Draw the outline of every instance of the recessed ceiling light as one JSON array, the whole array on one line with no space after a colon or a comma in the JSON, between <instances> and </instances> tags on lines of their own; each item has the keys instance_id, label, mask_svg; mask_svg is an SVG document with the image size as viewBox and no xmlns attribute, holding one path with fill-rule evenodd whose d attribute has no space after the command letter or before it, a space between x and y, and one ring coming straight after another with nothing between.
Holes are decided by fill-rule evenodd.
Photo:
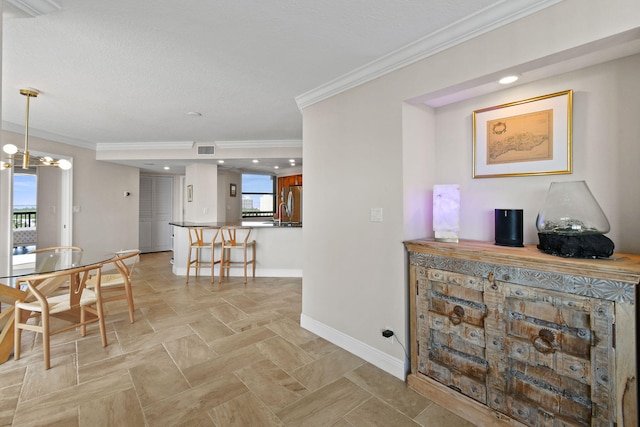
<instances>
[{"instance_id":1,"label":"recessed ceiling light","mask_svg":"<svg viewBox=\"0 0 640 427\"><path fill-rule=\"evenodd\" d=\"M187 115L194 117L198 117L202 116L202 113L198 112L190 111L192 112L188 112Z\"/></svg>"},{"instance_id":2,"label":"recessed ceiling light","mask_svg":"<svg viewBox=\"0 0 640 427\"><path fill-rule=\"evenodd\" d=\"M220 164L222 164L226 161L222 160L218 160L219 165Z\"/></svg>"},{"instance_id":3,"label":"recessed ceiling light","mask_svg":"<svg viewBox=\"0 0 640 427\"><path fill-rule=\"evenodd\" d=\"M259 163L259 160L255 159L251 161L254 163Z\"/></svg>"},{"instance_id":4,"label":"recessed ceiling light","mask_svg":"<svg viewBox=\"0 0 640 427\"><path fill-rule=\"evenodd\" d=\"M289 159L290 164L291 163L295 163L295 159Z\"/></svg>"},{"instance_id":5,"label":"recessed ceiling light","mask_svg":"<svg viewBox=\"0 0 640 427\"><path fill-rule=\"evenodd\" d=\"M293 163L290 163L290 166L295 166L295 162L291 162Z\"/></svg>"},{"instance_id":6,"label":"recessed ceiling light","mask_svg":"<svg viewBox=\"0 0 640 427\"><path fill-rule=\"evenodd\" d=\"M166 170L170 170L170 167L168 166L164 166L163 169Z\"/></svg>"},{"instance_id":7,"label":"recessed ceiling light","mask_svg":"<svg viewBox=\"0 0 640 427\"><path fill-rule=\"evenodd\" d=\"M279 166L275 165L277 166L274 166L274 169L279 169Z\"/></svg>"},{"instance_id":8,"label":"recessed ceiling light","mask_svg":"<svg viewBox=\"0 0 640 427\"><path fill-rule=\"evenodd\" d=\"M500 79L499 82L501 84L509 84L514 82L517 81L519 77L515 75L509 75L511 76L506 76Z\"/></svg>"}]
</instances>

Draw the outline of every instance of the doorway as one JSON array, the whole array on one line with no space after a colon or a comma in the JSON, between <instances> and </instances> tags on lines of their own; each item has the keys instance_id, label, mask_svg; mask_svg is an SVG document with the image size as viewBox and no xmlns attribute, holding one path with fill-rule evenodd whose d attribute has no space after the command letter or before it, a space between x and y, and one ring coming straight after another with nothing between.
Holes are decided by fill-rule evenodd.
<instances>
[{"instance_id":1,"label":"doorway","mask_svg":"<svg viewBox=\"0 0 640 427\"><path fill-rule=\"evenodd\" d=\"M22 169L18 172L14 172L13 179L13 218L12 225L13 243L12 252L13 256L25 254L34 250L37 242L37 188L38 178L36 168L31 168L26 170ZM15 264L16 258L13 259Z\"/></svg>"},{"instance_id":2,"label":"doorway","mask_svg":"<svg viewBox=\"0 0 640 427\"><path fill-rule=\"evenodd\" d=\"M33 261L33 255L29 254L33 249L54 246L68 246L72 244L72 229L73 169L65 170L55 167L36 167L25 170L21 168L15 168L11 170L11 219L8 223L12 242L10 255L12 256L11 269L19 268L19 265ZM24 218L19 209L20 205L30 205L21 207L27 208L29 218ZM38 153L37 155L45 155L58 158L65 158L71 162L73 158L49 154ZM29 185L27 189L18 187L22 185ZM28 225L26 230L24 225Z\"/></svg>"}]
</instances>

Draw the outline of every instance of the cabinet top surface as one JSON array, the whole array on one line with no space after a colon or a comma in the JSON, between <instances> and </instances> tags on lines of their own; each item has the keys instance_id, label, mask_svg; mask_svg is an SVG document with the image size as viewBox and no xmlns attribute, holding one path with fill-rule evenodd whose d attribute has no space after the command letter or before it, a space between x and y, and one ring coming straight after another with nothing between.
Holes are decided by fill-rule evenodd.
<instances>
[{"instance_id":1,"label":"cabinet top surface","mask_svg":"<svg viewBox=\"0 0 640 427\"><path fill-rule=\"evenodd\" d=\"M613 278L617 278L636 283L640 280L640 255L615 253L611 257L604 259L591 259L565 258L547 254L539 250L536 246L514 247L499 246L491 242L486 242L467 240L462 240L458 243L448 243L427 239L419 239L403 242L409 252L425 253L445 257L471 260L493 264L514 266L549 271L557 271L580 275L585 274Z\"/></svg>"}]
</instances>

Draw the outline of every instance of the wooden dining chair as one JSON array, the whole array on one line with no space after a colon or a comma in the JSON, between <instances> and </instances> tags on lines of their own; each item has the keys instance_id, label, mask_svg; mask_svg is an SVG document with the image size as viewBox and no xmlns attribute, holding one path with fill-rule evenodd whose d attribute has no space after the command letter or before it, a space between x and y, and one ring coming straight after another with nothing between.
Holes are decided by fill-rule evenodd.
<instances>
[{"instance_id":1,"label":"wooden dining chair","mask_svg":"<svg viewBox=\"0 0 640 427\"><path fill-rule=\"evenodd\" d=\"M52 253L50 256L67 251L72 250L70 251L81 252L84 250L80 247L76 246L64 246L54 246L42 248L37 248L29 253L32 254L36 254L46 252ZM61 285L67 281L67 276L61 276L56 279ZM64 286L60 286L56 293L64 293L65 291ZM51 260L45 259L41 261L45 264L49 263Z\"/></svg>"},{"instance_id":2,"label":"wooden dining chair","mask_svg":"<svg viewBox=\"0 0 640 427\"><path fill-rule=\"evenodd\" d=\"M132 276L135 268L139 260L140 250L135 249L116 252L116 257L103 265L100 281L100 285L103 303L121 300L127 300L130 323L134 323L135 319L134 314L135 309L132 288ZM98 282L98 276L93 276L87 282L87 288L94 289Z\"/></svg>"},{"instance_id":3,"label":"wooden dining chair","mask_svg":"<svg viewBox=\"0 0 640 427\"><path fill-rule=\"evenodd\" d=\"M42 334L45 370L50 368L50 336L65 331L79 327L82 336L86 336L86 324L98 321L103 346L107 345L100 285L101 273L101 265L97 264L89 266L43 274L39 274L18 278L17 287L26 284L28 293L24 300L15 301L14 360L20 360L21 336L21 330L30 330ZM58 317L73 324L51 331L50 323L51 317ZM92 276L96 277L96 286L92 289L86 289L87 280ZM68 283L68 291L62 294L55 293L62 283ZM29 319L40 317L40 323L35 323Z\"/></svg>"},{"instance_id":4,"label":"wooden dining chair","mask_svg":"<svg viewBox=\"0 0 640 427\"><path fill-rule=\"evenodd\" d=\"M251 232L251 227L237 226L225 226L221 228L222 242L222 254L220 266L220 278L219 283L222 283L222 277L226 274L228 277L231 268L243 268L244 272L244 283L247 284L247 269L248 265L252 265L252 277L255 278L256 262L256 240L250 240ZM235 251L242 253L242 260L234 260L232 253ZM251 252L251 256L249 258L249 252Z\"/></svg>"},{"instance_id":5,"label":"wooden dining chair","mask_svg":"<svg viewBox=\"0 0 640 427\"><path fill-rule=\"evenodd\" d=\"M188 285L191 269L195 269L195 276L198 277L200 268L211 268L211 283L214 282L215 273L214 269L216 264L220 264L221 258L216 259L216 249L222 246L219 238L220 232L220 228L208 227L188 227L189 239L189 245L186 278L186 282ZM205 232L210 229L213 233L211 239L205 239ZM210 252L210 258L206 258L206 253L202 252Z\"/></svg>"}]
</instances>

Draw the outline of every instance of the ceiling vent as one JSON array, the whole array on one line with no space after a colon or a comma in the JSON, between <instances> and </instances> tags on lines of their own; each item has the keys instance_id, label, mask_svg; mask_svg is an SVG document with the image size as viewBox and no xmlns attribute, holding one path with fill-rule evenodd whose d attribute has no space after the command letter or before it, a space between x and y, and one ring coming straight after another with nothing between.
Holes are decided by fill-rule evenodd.
<instances>
[{"instance_id":1,"label":"ceiling vent","mask_svg":"<svg viewBox=\"0 0 640 427\"><path fill-rule=\"evenodd\" d=\"M197 150L198 155L214 155L215 153L215 146L198 146L198 152Z\"/></svg>"}]
</instances>

